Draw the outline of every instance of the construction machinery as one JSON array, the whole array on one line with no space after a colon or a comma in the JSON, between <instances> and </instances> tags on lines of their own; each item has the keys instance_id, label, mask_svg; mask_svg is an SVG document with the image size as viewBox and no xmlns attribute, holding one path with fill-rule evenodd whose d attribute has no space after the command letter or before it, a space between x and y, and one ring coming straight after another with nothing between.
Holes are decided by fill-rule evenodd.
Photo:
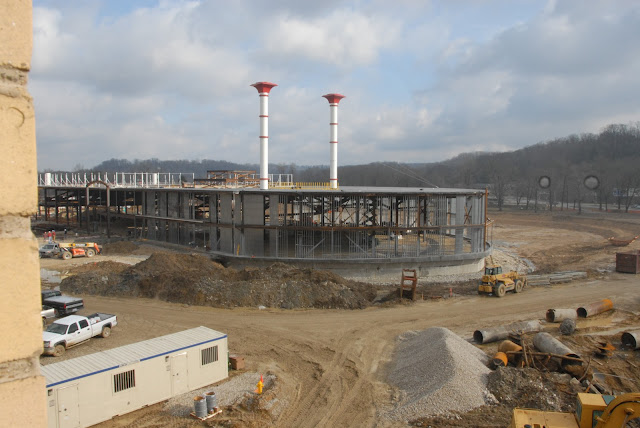
<instances>
[{"instance_id":1,"label":"construction machinery","mask_svg":"<svg viewBox=\"0 0 640 428\"><path fill-rule=\"evenodd\" d=\"M512 291L519 294L523 289L527 282L526 276L513 271L503 273L501 265L490 264L485 266L485 271L478 289L478 294L492 294L498 297L504 297L507 291Z\"/></svg>"},{"instance_id":2,"label":"construction machinery","mask_svg":"<svg viewBox=\"0 0 640 428\"><path fill-rule=\"evenodd\" d=\"M584 393L579 393L577 397L576 414L515 408L509 428L625 428L628 422L634 419L640 418L640 393L629 393L618 396Z\"/></svg>"},{"instance_id":3,"label":"construction machinery","mask_svg":"<svg viewBox=\"0 0 640 428\"><path fill-rule=\"evenodd\" d=\"M92 257L97 254L100 254L101 250L98 244L91 242L87 242L83 243L60 243L59 246L61 251L59 255L62 259L67 260L77 257Z\"/></svg>"}]
</instances>

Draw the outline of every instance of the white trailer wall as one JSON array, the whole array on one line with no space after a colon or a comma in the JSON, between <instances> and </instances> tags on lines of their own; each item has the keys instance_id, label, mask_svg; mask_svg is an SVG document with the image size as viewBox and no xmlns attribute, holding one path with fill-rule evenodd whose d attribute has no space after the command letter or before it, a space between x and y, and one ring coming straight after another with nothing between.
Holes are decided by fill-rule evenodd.
<instances>
[{"instance_id":1,"label":"white trailer wall","mask_svg":"<svg viewBox=\"0 0 640 428\"><path fill-rule=\"evenodd\" d=\"M193 329L125 346L40 367L47 383L47 391L49 428L67 428L86 427L164 400L180 394L212 384L228 377L228 348L226 335L203 326Z\"/></svg>"}]
</instances>

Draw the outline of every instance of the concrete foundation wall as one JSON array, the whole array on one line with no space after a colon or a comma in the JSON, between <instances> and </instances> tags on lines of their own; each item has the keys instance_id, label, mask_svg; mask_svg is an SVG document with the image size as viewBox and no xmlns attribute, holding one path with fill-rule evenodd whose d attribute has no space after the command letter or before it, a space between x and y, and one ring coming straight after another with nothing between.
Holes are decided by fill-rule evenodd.
<instances>
[{"instance_id":1,"label":"concrete foundation wall","mask_svg":"<svg viewBox=\"0 0 640 428\"><path fill-rule=\"evenodd\" d=\"M35 118L32 99L27 90L27 78L31 63L32 39L32 6L29 0L3 0L0 4L0 140L3 151L0 161L0 183L3 196L0 200L0 269L8 280L2 284L3 297L0 304L0 336L5 344L0 355L0 426L46 427L46 405L45 382L39 371L38 357L42 350L42 325L39 313L41 309L39 265L36 240L30 230L30 217L37 211L37 172Z\"/></svg>"},{"instance_id":2,"label":"concrete foundation wall","mask_svg":"<svg viewBox=\"0 0 640 428\"><path fill-rule=\"evenodd\" d=\"M381 260L372 259L352 260L315 260L281 259L264 258L260 259L244 257L220 257L225 264L236 269L242 269L246 267L266 267L277 262L282 262L302 268L311 268L332 271L346 278L360 279L365 278L374 281L385 281L398 282L401 269L415 269L419 278L426 278L430 276L463 274L480 272L484 267L484 258L490 254L490 250L484 253L471 255L465 255L459 258L447 257L435 257L430 260L419 258L387 259Z\"/></svg>"}]
</instances>

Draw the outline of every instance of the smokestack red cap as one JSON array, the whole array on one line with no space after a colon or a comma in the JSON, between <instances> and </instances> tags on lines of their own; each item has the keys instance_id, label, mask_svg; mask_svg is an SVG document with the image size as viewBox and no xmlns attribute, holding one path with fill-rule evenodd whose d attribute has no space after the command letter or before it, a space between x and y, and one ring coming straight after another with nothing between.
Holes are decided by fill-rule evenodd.
<instances>
[{"instance_id":1,"label":"smokestack red cap","mask_svg":"<svg viewBox=\"0 0 640 428\"><path fill-rule=\"evenodd\" d=\"M334 93L330 94L323 95L324 99L325 97L329 102L331 104L338 104L342 98L345 98L345 96L340 94Z\"/></svg>"},{"instance_id":2,"label":"smokestack red cap","mask_svg":"<svg viewBox=\"0 0 640 428\"><path fill-rule=\"evenodd\" d=\"M258 82L251 85L257 89L259 93L266 93L268 94L273 87L274 87L279 85L269 82Z\"/></svg>"}]
</instances>

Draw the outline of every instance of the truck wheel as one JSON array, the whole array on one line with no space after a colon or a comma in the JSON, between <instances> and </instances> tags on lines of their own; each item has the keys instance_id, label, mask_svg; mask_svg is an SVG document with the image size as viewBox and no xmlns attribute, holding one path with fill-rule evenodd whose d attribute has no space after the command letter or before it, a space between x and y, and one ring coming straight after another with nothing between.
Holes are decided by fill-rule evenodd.
<instances>
[{"instance_id":1,"label":"truck wheel","mask_svg":"<svg viewBox=\"0 0 640 428\"><path fill-rule=\"evenodd\" d=\"M59 344L54 347L54 351L53 355L54 357L58 357L64 354L65 350L65 346L63 344Z\"/></svg>"},{"instance_id":2,"label":"truck wheel","mask_svg":"<svg viewBox=\"0 0 640 428\"><path fill-rule=\"evenodd\" d=\"M111 329L109 326L104 326L102 330L101 335L103 338L107 338L110 335Z\"/></svg>"},{"instance_id":3,"label":"truck wheel","mask_svg":"<svg viewBox=\"0 0 640 428\"><path fill-rule=\"evenodd\" d=\"M521 293L524 287L524 284L522 280L516 280L514 290L515 293Z\"/></svg>"},{"instance_id":4,"label":"truck wheel","mask_svg":"<svg viewBox=\"0 0 640 428\"><path fill-rule=\"evenodd\" d=\"M95 254L95 250L90 248L86 250L86 256L89 257L93 257Z\"/></svg>"},{"instance_id":5,"label":"truck wheel","mask_svg":"<svg viewBox=\"0 0 640 428\"><path fill-rule=\"evenodd\" d=\"M502 282L501 282L497 284L495 293L497 297L504 297L506 293L506 287L504 283Z\"/></svg>"},{"instance_id":6,"label":"truck wheel","mask_svg":"<svg viewBox=\"0 0 640 428\"><path fill-rule=\"evenodd\" d=\"M71 253L67 251L65 251L61 253L61 255L62 259L67 260L71 259L72 257Z\"/></svg>"}]
</instances>

